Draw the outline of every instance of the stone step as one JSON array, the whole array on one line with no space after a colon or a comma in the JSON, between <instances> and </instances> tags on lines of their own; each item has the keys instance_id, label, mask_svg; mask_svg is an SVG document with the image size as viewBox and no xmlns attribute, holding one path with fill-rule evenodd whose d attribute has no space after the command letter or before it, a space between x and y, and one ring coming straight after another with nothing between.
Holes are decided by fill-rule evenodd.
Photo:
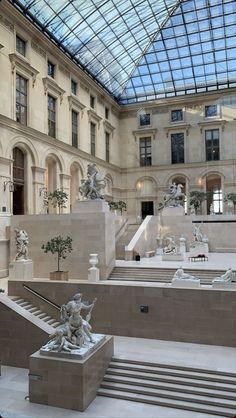
<instances>
[{"instance_id":1,"label":"stone step","mask_svg":"<svg viewBox=\"0 0 236 418\"><path fill-rule=\"evenodd\" d=\"M206 394L201 395L195 394L181 394L176 391L171 391L157 388L153 388L141 387L137 385L130 385L126 383L116 382L106 382L102 381L101 388L107 389L118 390L143 395L154 396L158 398L164 398L181 401L200 404L213 406L219 408L226 408L235 409L236 413L236 402L231 400L226 399L222 400L213 399Z\"/></svg>"},{"instance_id":2,"label":"stone step","mask_svg":"<svg viewBox=\"0 0 236 418\"><path fill-rule=\"evenodd\" d=\"M201 371L183 370L178 370L166 367L158 367L147 365L126 363L124 362L117 362L111 361L109 365L109 369L115 368L116 369L120 369L129 370L137 372L142 372L160 375L165 375L169 376L185 378L186 379L205 380L213 382L217 382L227 384L236 385L236 378L232 376L227 376L217 375L213 373L202 373Z\"/></svg>"},{"instance_id":3,"label":"stone step","mask_svg":"<svg viewBox=\"0 0 236 418\"><path fill-rule=\"evenodd\" d=\"M198 412L202 413L215 415L219 416L235 418L236 408L232 409L220 407L216 407L209 405L203 405L195 403L191 401L190 402L181 400L160 398L153 396L135 393L131 393L124 391L120 390L116 390L109 388L99 388L97 392L98 396L103 396L137 402L145 403L167 407L176 409L180 409Z\"/></svg>"},{"instance_id":4,"label":"stone step","mask_svg":"<svg viewBox=\"0 0 236 418\"><path fill-rule=\"evenodd\" d=\"M221 391L220 387L215 389L204 388L191 386L190 383L186 388L186 385L180 384L160 382L153 382L146 379L138 378L138 376L134 378L126 376L116 376L106 374L104 377L104 382L127 383L125 384L150 388L159 389L183 393L205 396L222 399L227 399L236 402L236 393L231 391L225 392L227 391Z\"/></svg>"},{"instance_id":5,"label":"stone step","mask_svg":"<svg viewBox=\"0 0 236 418\"><path fill-rule=\"evenodd\" d=\"M56 322L58 321L55 322L51 324L53 326L51 327L57 328L60 324L60 322Z\"/></svg>"},{"instance_id":6,"label":"stone step","mask_svg":"<svg viewBox=\"0 0 236 418\"><path fill-rule=\"evenodd\" d=\"M222 391L232 392L236 392L236 388L234 384L224 384L221 382L213 382L202 379L191 379L179 376L167 375L142 371L137 372L136 370L119 369L111 368L109 367L106 372L107 375L115 376L119 376L133 378L144 379L148 381L155 381L163 383L180 384L186 386L196 387L208 389L218 389Z\"/></svg>"}]
</instances>

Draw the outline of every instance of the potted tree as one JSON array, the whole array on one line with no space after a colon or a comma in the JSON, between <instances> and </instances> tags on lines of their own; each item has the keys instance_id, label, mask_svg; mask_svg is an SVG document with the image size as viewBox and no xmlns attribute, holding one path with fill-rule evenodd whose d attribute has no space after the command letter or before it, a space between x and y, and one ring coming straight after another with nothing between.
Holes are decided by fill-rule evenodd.
<instances>
[{"instance_id":1,"label":"potted tree","mask_svg":"<svg viewBox=\"0 0 236 418\"><path fill-rule=\"evenodd\" d=\"M203 201L207 200L211 201L213 196L213 192L209 191L210 192L206 192L195 190L190 192L190 203L189 201L190 207L193 206L196 212L196 213L200 212L202 204Z\"/></svg>"},{"instance_id":2,"label":"potted tree","mask_svg":"<svg viewBox=\"0 0 236 418\"><path fill-rule=\"evenodd\" d=\"M62 208L66 208L66 204L68 199L68 194L62 190L57 189L52 192L49 193L47 197L49 202L51 202L51 203L54 208L58 207L59 211L60 214L62 209Z\"/></svg>"},{"instance_id":3,"label":"potted tree","mask_svg":"<svg viewBox=\"0 0 236 418\"><path fill-rule=\"evenodd\" d=\"M72 238L68 236L64 238L59 235L53 238L45 244L43 244L41 248L43 249L45 254L46 253L50 252L53 254L57 254L57 270L52 272L50 272L50 279L53 280L68 280L68 271L62 271L60 267L60 263L61 259L65 259L71 252L73 250L72 245Z\"/></svg>"},{"instance_id":4,"label":"potted tree","mask_svg":"<svg viewBox=\"0 0 236 418\"><path fill-rule=\"evenodd\" d=\"M127 210L127 206L125 202L123 201L118 201L117 206L118 211L119 209L121 216L124 210L125 211Z\"/></svg>"}]
</instances>

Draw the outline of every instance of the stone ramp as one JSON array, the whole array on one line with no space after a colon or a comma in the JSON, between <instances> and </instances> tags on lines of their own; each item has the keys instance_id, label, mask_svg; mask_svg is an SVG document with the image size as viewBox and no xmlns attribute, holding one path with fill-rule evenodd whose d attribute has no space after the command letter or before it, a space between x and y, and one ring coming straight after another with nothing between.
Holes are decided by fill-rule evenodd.
<instances>
[{"instance_id":1,"label":"stone ramp","mask_svg":"<svg viewBox=\"0 0 236 418\"><path fill-rule=\"evenodd\" d=\"M115 267L111 273L109 280L135 281L155 282L166 283L170 283L177 269L175 268L161 268L157 267L153 268L143 267ZM188 268L184 268L184 272L200 278L202 284L208 285L212 284L212 280L216 277L220 276L225 273L225 270L221 270L215 269L216 270L211 270Z\"/></svg>"},{"instance_id":2,"label":"stone ramp","mask_svg":"<svg viewBox=\"0 0 236 418\"><path fill-rule=\"evenodd\" d=\"M119 260L125 260L125 246L127 246L137 231L140 226L140 224L132 224L128 225L126 230L123 235L119 238L116 244L116 259Z\"/></svg>"},{"instance_id":3,"label":"stone ramp","mask_svg":"<svg viewBox=\"0 0 236 418\"><path fill-rule=\"evenodd\" d=\"M164 364L153 363L117 358L113 358L108 368L98 392L98 396L103 396L163 406L171 408L188 410L211 415L216 415L226 417L235 417L236 413L236 374L228 372L221 371Z\"/></svg>"}]
</instances>

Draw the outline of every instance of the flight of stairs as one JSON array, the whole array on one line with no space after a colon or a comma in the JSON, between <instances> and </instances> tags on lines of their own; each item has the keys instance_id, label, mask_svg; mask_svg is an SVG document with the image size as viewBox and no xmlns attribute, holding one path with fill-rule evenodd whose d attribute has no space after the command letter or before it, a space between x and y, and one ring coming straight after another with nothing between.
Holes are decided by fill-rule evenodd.
<instances>
[{"instance_id":1,"label":"flight of stairs","mask_svg":"<svg viewBox=\"0 0 236 418\"><path fill-rule=\"evenodd\" d=\"M140 226L140 224L129 224L127 227L126 231L124 233L118 240L116 243L116 259L119 260L124 260L125 258L125 246L127 246L137 231Z\"/></svg>"},{"instance_id":2,"label":"flight of stairs","mask_svg":"<svg viewBox=\"0 0 236 418\"><path fill-rule=\"evenodd\" d=\"M162 406L171 408L180 409L221 416L226 417L236 417L236 373L202 369L180 366L144 362L117 358L113 358L106 373L98 391L98 395L108 397Z\"/></svg>"},{"instance_id":3,"label":"flight of stairs","mask_svg":"<svg viewBox=\"0 0 236 418\"><path fill-rule=\"evenodd\" d=\"M46 313L44 312L36 306L34 305L30 302L18 296L9 296L10 299L16 303L22 308L23 308L35 316L54 328L58 327L61 324L57 320Z\"/></svg>"},{"instance_id":4,"label":"flight of stairs","mask_svg":"<svg viewBox=\"0 0 236 418\"><path fill-rule=\"evenodd\" d=\"M135 281L144 281L157 282L170 283L176 271L176 268L152 268L140 267L115 267L111 273L109 280ZM221 276L226 270L215 270L187 269L185 267L184 271L196 277L201 279L201 284L212 284L212 280L216 277Z\"/></svg>"}]
</instances>

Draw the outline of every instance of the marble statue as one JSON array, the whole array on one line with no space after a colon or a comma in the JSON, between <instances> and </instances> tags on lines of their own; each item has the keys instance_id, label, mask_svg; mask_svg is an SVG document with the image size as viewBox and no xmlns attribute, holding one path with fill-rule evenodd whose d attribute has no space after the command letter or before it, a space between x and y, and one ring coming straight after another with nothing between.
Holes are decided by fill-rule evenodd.
<instances>
[{"instance_id":1,"label":"marble statue","mask_svg":"<svg viewBox=\"0 0 236 418\"><path fill-rule=\"evenodd\" d=\"M28 250L29 240L27 232L24 230L20 230L17 228L15 228L15 240L17 253L16 254L14 261L21 260L28 260Z\"/></svg>"},{"instance_id":2,"label":"marble statue","mask_svg":"<svg viewBox=\"0 0 236 418\"><path fill-rule=\"evenodd\" d=\"M80 194L86 199L88 200L103 199L103 197L101 193L101 189L105 188L106 182L105 184L105 179L99 174L95 163L92 163L87 165L87 179L82 179L81 182L79 189Z\"/></svg>"},{"instance_id":3,"label":"marble statue","mask_svg":"<svg viewBox=\"0 0 236 418\"><path fill-rule=\"evenodd\" d=\"M200 225L194 225L194 229L193 234L195 243L196 242L203 242L203 233L201 231Z\"/></svg>"},{"instance_id":4,"label":"marble statue","mask_svg":"<svg viewBox=\"0 0 236 418\"><path fill-rule=\"evenodd\" d=\"M196 215L196 210L194 206L195 205L190 205L190 215Z\"/></svg>"},{"instance_id":5,"label":"marble statue","mask_svg":"<svg viewBox=\"0 0 236 418\"><path fill-rule=\"evenodd\" d=\"M175 279L184 280L200 280L194 276L190 275L191 274L184 273L184 271L182 267L183 266L180 266L175 273L174 276Z\"/></svg>"},{"instance_id":6,"label":"marble statue","mask_svg":"<svg viewBox=\"0 0 236 418\"><path fill-rule=\"evenodd\" d=\"M210 213L210 215L214 215L215 214L214 210L214 206L212 202L209 209Z\"/></svg>"},{"instance_id":7,"label":"marble statue","mask_svg":"<svg viewBox=\"0 0 236 418\"><path fill-rule=\"evenodd\" d=\"M216 283L232 283L232 280L233 282L235 278L235 274L232 269L233 268L229 268L224 274L219 277L217 277L211 282Z\"/></svg>"},{"instance_id":8,"label":"marble statue","mask_svg":"<svg viewBox=\"0 0 236 418\"><path fill-rule=\"evenodd\" d=\"M182 184L176 184L174 181L169 187L167 194L164 197L164 203L161 203L159 206L159 210L164 208L165 207L178 207L183 206L183 202L185 197L185 194L182 192L183 186Z\"/></svg>"},{"instance_id":9,"label":"marble statue","mask_svg":"<svg viewBox=\"0 0 236 418\"><path fill-rule=\"evenodd\" d=\"M50 337L50 339L48 343L41 348L42 352L74 352L82 349L81 348L93 345L96 343L91 332L91 327L90 322L92 310L96 302L96 298L90 305L82 301L82 294L78 293L73 296L71 301L61 306L61 324ZM83 310L87 310L88 312L85 319L82 317L81 312Z\"/></svg>"},{"instance_id":10,"label":"marble statue","mask_svg":"<svg viewBox=\"0 0 236 418\"><path fill-rule=\"evenodd\" d=\"M164 247L163 252L166 254L177 254L178 252L178 248L173 237L166 237L167 242L168 242L167 246Z\"/></svg>"}]
</instances>

